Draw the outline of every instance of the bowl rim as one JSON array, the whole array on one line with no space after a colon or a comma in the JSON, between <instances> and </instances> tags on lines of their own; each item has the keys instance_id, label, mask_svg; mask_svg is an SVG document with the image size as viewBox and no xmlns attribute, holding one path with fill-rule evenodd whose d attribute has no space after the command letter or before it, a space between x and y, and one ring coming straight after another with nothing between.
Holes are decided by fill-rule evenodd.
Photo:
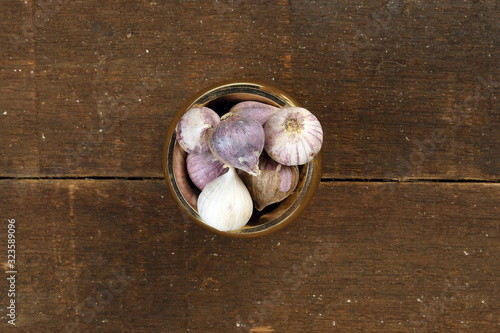
<instances>
[{"instance_id":1,"label":"bowl rim","mask_svg":"<svg viewBox=\"0 0 500 333\"><path fill-rule=\"evenodd\" d=\"M198 225L211 232L225 237L236 238L252 238L267 235L275 232L288 225L300 215L310 202L320 183L322 167L322 148L313 160L305 164L306 169L303 187L291 205L276 218L256 226L247 226L234 231L220 231L204 223L198 213L188 202L178 187L173 170L173 152L176 142L175 137L176 133L175 129L182 115L195 105L202 105L223 96L241 93L253 94L272 101L281 106L301 106L291 95L272 84L263 81L244 79L234 79L217 82L199 91L186 101L177 112L172 120L168 129L163 148L163 166L164 176L170 193L185 214Z\"/></svg>"}]
</instances>

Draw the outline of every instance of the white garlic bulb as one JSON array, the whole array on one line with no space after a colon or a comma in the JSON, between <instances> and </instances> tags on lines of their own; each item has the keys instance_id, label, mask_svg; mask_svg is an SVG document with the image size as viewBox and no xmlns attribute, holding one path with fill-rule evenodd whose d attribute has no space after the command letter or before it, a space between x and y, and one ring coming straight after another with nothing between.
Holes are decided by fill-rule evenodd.
<instances>
[{"instance_id":1,"label":"white garlic bulb","mask_svg":"<svg viewBox=\"0 0 500 333\"><path fill-rule=\"evenodd\" d=\"M323 131L320 122L311 112L304 108L298 107L285 107L269 118L264 127L265 135L265 149L269 156L280 164L289 165L301 165L309 162L320 152L323 141Z\"/></svg>"},{"instance_id":2,"label":"white garlic bulb","mask_svg":"<svg viewBox=\"0 0 500 333\"><path fill-rule=\"evenodd\" d=\"M176 127L176 139L183 150L189 153L210 153L210 149L208 145L208 138L211 130L219 123L220 119L219 115L210 108L200 106L198 107L194 107L188 110L180 119Z\"/></svg>"},{"instance_id":3,"label":"white garlic bulb","mask_svg":"<svg viewBox=\"0 0 500 333\"><path fill-rule=\"evenodd\" d=\"M197 204L198 212L205 223L210 226L221 231L233 231L242 228L249 220L253 212L253 204L252 199L248 190L237 174L233 167L228 167L229 171L218 177L206 185L199 196Z\"/></svg>"}]
</instances>

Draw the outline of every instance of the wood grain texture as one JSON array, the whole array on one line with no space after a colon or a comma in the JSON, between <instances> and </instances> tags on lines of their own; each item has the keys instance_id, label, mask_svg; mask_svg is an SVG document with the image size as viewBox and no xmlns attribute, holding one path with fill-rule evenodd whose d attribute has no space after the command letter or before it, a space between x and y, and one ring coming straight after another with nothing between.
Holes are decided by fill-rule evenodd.
<instances>
[{"instance_id":1,"label":"wood grain texture","mask_svg":"<svg viewBox=\"0 0 500 333\"><path fill-rule=\"evenodd\" d=\"M187 220L169 198L163 181L55 180L5 180L0 182L3 204L2 219L15 218L18 228L18 329L25 331L92 332L258 332L265 329L270 332L435 331L471 331L492 332L498 329L500 310L498 287L500 244L498 213L500 206L500 187L495 184L462 184L406 183L388 189L386 183L328 182L321 185L312 204L297 221L280 232L260 239L234 240L212 235ZM6 237L1 237L0 248L6 248ZM7 296L2 292L0 299L3 304ZM5 328L8 324L2 319L0 327Z\"/></svg>"},{"instance_id":2,"label":"wood grain texture","mask_svg":"<svg viewBox=\"0 0 500 333\"><path fill-rule=\"evenodd\" d=\"M458 4L423 1L371 1L364 5L334 1L299 2L277 1L163 1L105 2L56 0L23 4L17 1L7 1L4 6L12 5L0 18L11 34L23 38L23 26L32 26L26 37L13 44L9 34L2 37L1 58L3 90L1 122L10 130L1 131L3 176L40 176L63 177L86 176L161 177L161 147L170 120L184 102L202 88L225 79L252 78L273 83L288 91L319 117L325 128L325 177L352 179L468 179L496 181L500 178L499 112L498 107L500 65L500 11L495 1L468 1Z\"/></svg>"},{"instance_id":3,"label":"wood grain texture","mask_svg":"<svg viewBox=\"0 0 500 333\"><path fill-rule=\"evenodd\" d=\"M4 0L0 7L0 248L6 249L8 219L16 219L17 274L17 331L22 332L406 332L497 332L500 327L500 236L499 231L500 183L500 2L492 0L449 2L428 0L310 1L174 0L142 1ZM162 173L162 147L169 122L186 100L203 88L225 79L257 79L280 86L318 116L325 129L323 180L310 206L293 225L262 239L238 240L217 237L190 223L168 195ZM0 332L12 330L6 318L6 279L0 287ZM8 270L5 251L0 262Z\"/></svg>"}]
</instances>

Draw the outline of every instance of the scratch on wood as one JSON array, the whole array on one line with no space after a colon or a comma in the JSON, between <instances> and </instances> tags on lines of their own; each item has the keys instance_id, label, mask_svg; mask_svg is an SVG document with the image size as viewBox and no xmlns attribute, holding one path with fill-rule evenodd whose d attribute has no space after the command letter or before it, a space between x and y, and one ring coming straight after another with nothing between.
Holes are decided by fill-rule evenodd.
<instances>
[{"instance_id":1,"label":"scratch on wood","mask_svg":"<svg viewBox=\"0 0 500 333\"><path fill-rule=\"evenodd\" d=\"M292 64L292 56L291 54L287 54L281 57L280 58L283 64L283 69L284 67L287 71L283 74L285 78L291 79L292 77L292 70L291 72Z\"/></svg>"},{"instance_id":2,"label":"scratch on wood","mask_svg":"<svg viewBox=\"0 0 500 333\"><path fill-rule=\"evenodd\" d=\"M73 206L75 196L74 195L74 190L75 184L69 184L68 188L69 194L69 199L70 217L71 221L73 221L74 217L74 204Z\"/></svg>"},{"instance_id":3,"label":"scratch on wood","mask_svg":"<svg viewBox=\"0 0 500 333\"><path fill-rule=\"evenodd\" d=\"M204 289L206 288L208 284L212 283L219 284L219 281L214 279L210 277L208 277L204 279L202 283L201 288Z\"/></svg>"},{"instance_id":4,"label":"scratch on wood","mask_svg":"<svg viewBox=\"0 0 500 333\"><path fill-rule=\"evenodd\" d=\"M9 263L7 262L3 263L2 264L3 268L5 271L6 272L10 270L9 267Z\"/></svg>"},{"instance_id":5,"label":"scratch on wood","mask_svg":"<svg viewBox=\"0 0 500 333\"><path fill-rule=\"evenodd\" d=\"M284 67L288 69L291 68L291 54L288 54L283 57L284 59Z\"/></svg>"},{"instance_id":6,"label":"scratch on wood","mask_svg":"<svg viewBox=\"0 0 500 333\"><path fill-rule=\"evenodd\" d=\"M255 327L250 329L249 331L250 333L255 332L260 332L258 333L267 332L274 332L275 330L270 326L262 326L258 327Z\"/></svg>"}]
</instances>

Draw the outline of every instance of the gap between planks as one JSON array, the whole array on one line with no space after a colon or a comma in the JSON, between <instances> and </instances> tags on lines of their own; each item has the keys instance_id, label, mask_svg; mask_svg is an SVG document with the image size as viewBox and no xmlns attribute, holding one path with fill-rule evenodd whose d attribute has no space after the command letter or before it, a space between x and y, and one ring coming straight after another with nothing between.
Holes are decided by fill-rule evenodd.
<instances>
[{"instance_id":1,"label":"gap between planks","mask_svg":"<svg viewBox=\"0 0 500 333\"><path fill-rule=\"evenodd\" d=\"M486 180L488 179L453 179L431 178L390 179L378 178L372 178L368 179L362 178L347 177L345 178L321 178L321 183L343 182L364 183L475 183L498 184L500 183L500 179ZM47 176L39 177L18 177L7 176L3 177L0 177L0 181L5 180L117 180L134 181L157 180L165 180L165 177L130 177L118 176L114 177L106 176L84 176L80 177L76 176L54 177Z\"/></svg>"}]
</instances>

